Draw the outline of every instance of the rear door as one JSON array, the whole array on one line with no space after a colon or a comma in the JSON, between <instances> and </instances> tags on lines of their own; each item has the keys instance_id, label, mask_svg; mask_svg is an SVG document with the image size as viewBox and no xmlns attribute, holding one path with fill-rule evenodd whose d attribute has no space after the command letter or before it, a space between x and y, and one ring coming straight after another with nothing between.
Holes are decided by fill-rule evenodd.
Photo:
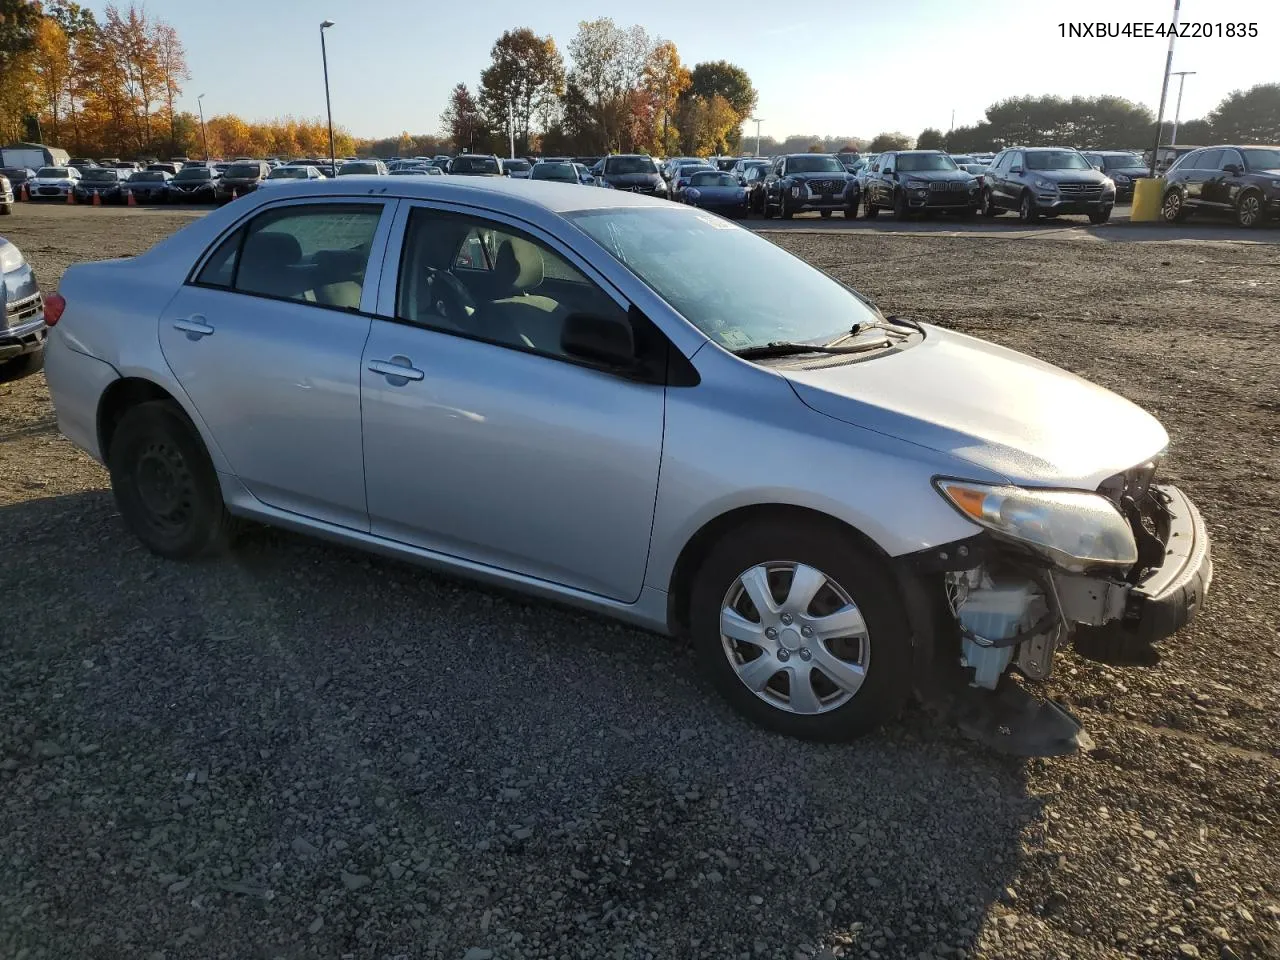
<instances>
[{"instance_id":1,"label":"rear door","mask_svg":"<svg viewBox=\"0 0 1280 960\"><path fill-rule=\"evenodd\" d=\"M1219 149L1205 149L1187 162L1195 164L1187 168L1184 179L1188 205L1192 207L1199 207L1207 203L1204 193L1204 184L1218 174L1223 152Z\"/></svg>"},{"instance_id":2,"label":"rear door","mask_svg":"<svg viewBox=\"0 0 1280 960\"><path fill-rule=\"evenodd\" d=\"M1244 161L1239 151L1232 149L1220 150L1221 155L1214 171L1208 171L1201 189L1201 201L1204 206L1223 209L1232 205L1241 180L1241 174L1235 171L1244 171ZM1233 165L1236 170L1229 172L1226 168Z\"/></svg>"},{"instance_id":3,"label":"rear door","mask_svg":"<svg viewBox=\"0 0 1280 960\"><path fill-rule=\"evenodd\" d=\"M164 356L240 480L254 496L271 506L352 528L367 529L360 419L360 361L376 300L378 272L368 264L380 264L390 218L385 201L308 199L272 204L216 244L160 316L159 337Z\"/></svg>"}]
</instances>

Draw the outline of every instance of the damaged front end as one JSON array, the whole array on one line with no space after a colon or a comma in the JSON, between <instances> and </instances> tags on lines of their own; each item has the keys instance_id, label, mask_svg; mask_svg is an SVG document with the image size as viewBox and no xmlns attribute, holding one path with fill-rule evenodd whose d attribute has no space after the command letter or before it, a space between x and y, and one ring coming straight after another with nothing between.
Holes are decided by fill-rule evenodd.
<instances>
[{"instance_id":1,"label":"damaged front end","mask_svg":"<svg viewBox=\"0 0 1280 960\"><path fill-rule=\"evenodd\" d=\"M935 482L940 494L984 531L975 537L908 557L899 574L916 579L915 597L941 597L930 654L935 675L951 681L933 689L956 690L955 664L971 692L1000 690L1016 698L1002 678L1014 671L1035 682L1051 675L1055 650L1072 640L1083 655L1112 664L1155 663L1154 644L1190 621L1202 603L1213 573L1207 531L1197 510L1176 487L1155 485L1156 462L1151 461L1107 479L1096 492L996 486L943 478ZM1078 747L1078 725L1060 710L1051 719L1052 736ZM1015 708L1024 723L1045 724L1044 703L1031 710L1029 699ZM1005 737L1012 735L1005 720L989 718L985 726ZM1066 753L1060 744L1048 749L1023 748L1011 752Z\"/></svg>"}]
</instances>

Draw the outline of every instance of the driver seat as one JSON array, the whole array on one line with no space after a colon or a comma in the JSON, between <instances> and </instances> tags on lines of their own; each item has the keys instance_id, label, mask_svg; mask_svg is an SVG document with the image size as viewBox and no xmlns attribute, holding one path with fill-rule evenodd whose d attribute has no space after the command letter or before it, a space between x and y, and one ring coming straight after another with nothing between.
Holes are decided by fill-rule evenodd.
<instances>
[{"instance_id":1,"label":"driver seat","mask_svg":"<svg viewBox=\"0 0 1280 960\"><path fill-rule=\"evenodd\" d=\"M555 299L534 293L543 282L545 265L542 253L535 244L517 237L506 237L501 241L494 263L493 280L496 297L484 307L485 320L495 329L514 332L517 339L526 346L549 352L558 352L565 310Z\"/></svg>"}]
</instances>

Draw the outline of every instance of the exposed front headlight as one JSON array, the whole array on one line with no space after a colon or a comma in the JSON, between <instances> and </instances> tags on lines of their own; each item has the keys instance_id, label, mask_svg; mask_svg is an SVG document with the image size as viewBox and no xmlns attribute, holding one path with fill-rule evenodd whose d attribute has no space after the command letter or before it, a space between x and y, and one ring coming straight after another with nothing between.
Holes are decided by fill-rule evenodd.
<instances>
[{"instance_id":1,"label":"exposed front headlight","mask_svg":"<svg viewBox=\"0 0 1280 960\"><path fill-rule=\"evenodd\" d=\"M1077 572L1094 566L1105 565L1127 567L1137 562L1137 546L1129 524L1112 503L1100 495L1086 491L1050 490L993 485L951 480L937 480L936 485L945 498L969 519L999 536L1026 544L1064 569Z\"/></svg>"},{"instance_id":2,"label":"exposed front headlight","mask_svg":"<svg viewBox=\"0 0 1280 960\"><path fill-rule=\"evenodd\" d=\"M16 245L6 242L0 248L0 271L8 273L21 268L25 262L23 255Z\"/></svg>"},{"instance_id":3,"label":"exposed front headlight","mask_svg":"<svg viewBox=\"0 0 1280 960\"><path fill-rule=\"evenodd\" d=\"M1126 184L1130 182L1130 178L1126 175L1122 174L1116 174L1113 179L1115 183L1120 184Z\"/></svg>"}]
</instances>

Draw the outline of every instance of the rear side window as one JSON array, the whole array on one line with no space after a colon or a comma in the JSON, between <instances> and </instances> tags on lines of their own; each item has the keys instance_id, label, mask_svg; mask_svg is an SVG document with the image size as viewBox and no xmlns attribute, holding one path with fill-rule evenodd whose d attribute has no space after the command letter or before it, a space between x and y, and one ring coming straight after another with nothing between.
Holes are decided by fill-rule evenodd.
<instances>
[{"instance_id":1,"label":"rear side window","mask_svg":"<svg viewBox=\"0 0 1280 960\"><path fill-rule=\"evenodd\" d=\"M314 206L294 205L267 211L222 242L204 266L195 282L248 294L290 300L341 309L355 310L359 308L371 246L383 209L380 204L326 204Z\"/></svg>"}]
</instances>

